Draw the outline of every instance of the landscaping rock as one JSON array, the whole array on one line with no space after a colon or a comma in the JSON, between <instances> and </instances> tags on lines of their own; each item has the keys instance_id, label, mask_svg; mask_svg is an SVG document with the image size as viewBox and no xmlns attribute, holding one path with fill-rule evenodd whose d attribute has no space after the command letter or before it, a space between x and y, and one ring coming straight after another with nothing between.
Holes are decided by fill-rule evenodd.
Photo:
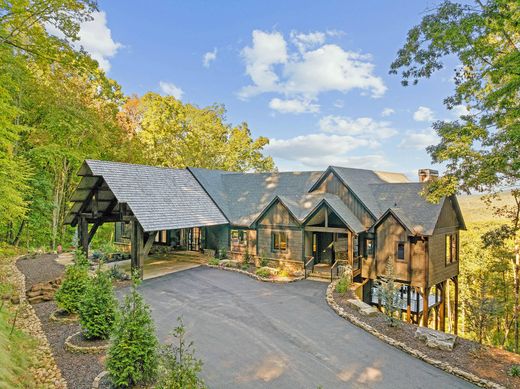
<instances>
[{"instance_id":1,"label":"landscaping rock","mask_svg":"<svg viewBox=\"0 0 520 389\"><path fill-rule=\"evenodd\" d=\"M425 342L428 347L435 348L447 351L453 350L457 336L433 330L428 328L422 327L418 327L415 334L415 337Z\"/></svg>"},{"instance_id":2,"label":"landscaping rock","mask_svg":"<svg viewBox=\"0 0 520 389\"><path fill-rule=\"evenodd\" d=\"M363 315L368 316L372 316L376 314L377 314L378 310L374 307L367 304L360 300L356 299L350 299L346 301L353 307L357 310Z\"/></svg>"}]
</instances>

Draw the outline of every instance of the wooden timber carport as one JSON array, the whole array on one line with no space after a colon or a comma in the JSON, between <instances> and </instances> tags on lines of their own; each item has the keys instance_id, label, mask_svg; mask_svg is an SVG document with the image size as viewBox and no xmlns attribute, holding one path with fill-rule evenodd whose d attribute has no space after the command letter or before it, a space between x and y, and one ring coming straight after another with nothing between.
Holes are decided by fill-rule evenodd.
<instances>
[{"instance_id":1,"label":"wooden timber carport","mask_svg":"<svg viewBox=\"0 0 520 389\"><path fill-rule=\"evenodd\" d=\"M158 231L228 224L227 219L188 170L156 167L104 161L86 160L77 174L82 177L80 182L70 199L72 205L64 223L78 228L78 245L88 256L88 247L99 227L105 223L122 222L131 224L131 268L139 270L142 278L144 261L152 246Z\"/></svg>"}]
</instances>

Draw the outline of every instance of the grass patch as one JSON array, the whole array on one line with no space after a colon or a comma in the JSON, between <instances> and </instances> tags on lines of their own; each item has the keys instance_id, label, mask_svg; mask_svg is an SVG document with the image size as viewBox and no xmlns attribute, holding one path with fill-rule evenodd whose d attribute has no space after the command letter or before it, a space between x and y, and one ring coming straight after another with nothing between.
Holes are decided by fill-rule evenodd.
<instances>
[{"instance_id":1,"label":"grass patch","mask_svg":"<svg viewBox=\"0 0 520 389\"><path fill-rule=\"evenodd\" d=\"M31 373L29 369L33 362L31 357L34 353L33 351L37 344L35 340L12 326L14 314L6 310L5 305L0 313L0 386L5 389L18 388L31 388L36 387Z\"/></svg>"}]
</instances>

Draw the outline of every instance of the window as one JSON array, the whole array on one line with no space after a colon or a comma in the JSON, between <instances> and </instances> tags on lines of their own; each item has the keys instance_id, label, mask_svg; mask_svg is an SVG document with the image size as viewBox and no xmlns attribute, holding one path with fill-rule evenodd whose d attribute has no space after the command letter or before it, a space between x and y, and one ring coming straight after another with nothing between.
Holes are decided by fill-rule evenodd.
<instances>
[{"instance_id":1,"label":"window","mask_svg":"<svg viewBox=\"0 0 520 389\"><path fill-rule=\"evenodd\" d=\"M398 242L397 245L397 259L400 260L405 260L405 243L403 242Z\"/></svg>"},{"instance_id":2,"label":"window","mask_svg":"<svg viewBox=\"0 0 520 389\"><path fill-rule=\"evenodd\" d=\"M354 237L353 248L353 254L354 258L358 257L359 255L359 239L357 235Z\"/></svg>"},{"instance_id":3,"label":"window","mask_svg":"<svg viewBox=\"0 0 520 389\"><path fill-rule=\"evenodd\" d=\"M272 246L272 250L273 252L280 251L286 251L287 249L287 233L285 232L272 232L271 238Z\"/></svg>"},{"instance_id":4,"label":"window","mask_svg":"<svg viewBox=\"0 0 520 389\"><path fill-rule=\"evenodd\" d=\"M373 256L374 254L374 241L371 239L367 239L366 242L366 256Z\"/></svg>"},{"instance_id":5,"label":"window","mask_svg":"<svg viewBox=\"0 0 520 389\"><path fill-rule=\"evenodd\" d=\"M455 234L449 234L445 235L445 263L448 264L453 263L457 261L457 235Z\"/></svg>"},{"instance_id":6,"label":"window","mask_svg":"<svg viewBox=\"0 0 520 389\"><path fill-rule=\"evenodd\" d=\"M157 243L167 243L167 230L160 230L162 231L158 231L155 237L155 240L153 240Z\"/></svg>"},{"instance_id":7,"label":"window","mask_svg":"<svg viewBox=\"0 0 520 389\"><path fill-rule=\"evenodd\" d=\"M247 231L245 230L231 230L231 239L232 245L238 245L243 246L247 245Z\"/></svg>"}]
</instances>

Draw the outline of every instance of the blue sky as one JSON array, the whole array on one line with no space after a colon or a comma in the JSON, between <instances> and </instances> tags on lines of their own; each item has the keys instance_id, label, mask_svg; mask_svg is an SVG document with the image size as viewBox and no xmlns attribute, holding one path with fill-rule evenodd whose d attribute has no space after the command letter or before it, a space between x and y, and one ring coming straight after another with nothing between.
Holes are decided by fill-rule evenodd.
<instances>
[{"instance_id":1,"label":"blue sky","mask_svg":"<svg viewBox=\"0 0 520 389\"><path fill-rule=\"evenodd\" d=\"M143 94L149 91L175 95L183 101L202 106L218 103L226 105L228 122L236 124L246 120L255 136L267 136L272 140L265 153L273 156L280 170L309 170L322 169L331 164L346 166L401 171L415 177L417 168L429 167L432 162L423 147L436 141L431 129L432 119L453 119L457 113L445 111L441 101L453 91L452 66L413 87L401 87L399 77L388 75L389 67L410 28L419 22L424 13L438 2L417 0L401 1L192 1L153 1L146 6L136 1L102 1L95 21L82 27L82 44L121 85L126 94Z\"/></svg>"}]
</instances>

